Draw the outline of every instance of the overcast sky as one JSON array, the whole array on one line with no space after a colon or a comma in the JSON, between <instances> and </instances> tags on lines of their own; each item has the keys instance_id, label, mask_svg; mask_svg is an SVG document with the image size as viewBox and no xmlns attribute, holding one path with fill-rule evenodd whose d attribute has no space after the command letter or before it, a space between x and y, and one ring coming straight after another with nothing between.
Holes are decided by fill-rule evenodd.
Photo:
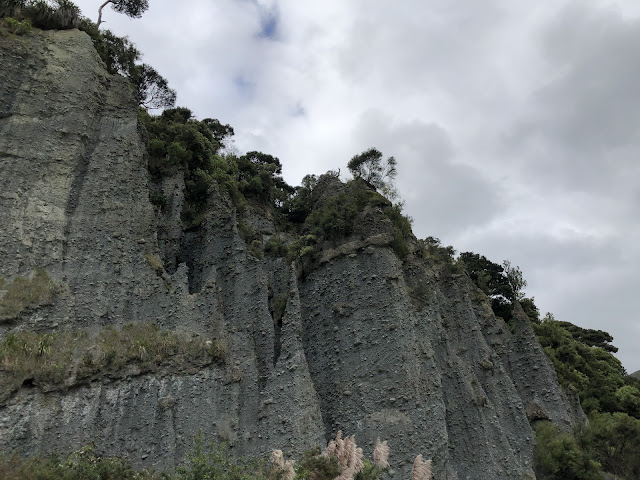
<instances>
[{"instance_id":1,"label":"overcast sky","mask_svg":"<svg viewBox=\"0 0 640 480\"><path fill-rule=\"evenodd\" d=\"M104 26L131 39L178 93L178 105L191 108L198 118L214 117L235 127L235 145L240 152L259 150L280 157L287 182L297 185L305 174L340 168L347 178L347 161L372 145L398 161L398 186L418 237L434 236L462 251L475 251L500 264L505 258L521 268L529 284L527 290L543 313L551 311L557 319L610 332L628 373L640 369L640 270L640 4L637 0L456 0L183 0L179 1L150 0L150 10L135 21L106 8ZM86 15L96 20L98 0L76 0Z\"/></svg>"}]
</instances>

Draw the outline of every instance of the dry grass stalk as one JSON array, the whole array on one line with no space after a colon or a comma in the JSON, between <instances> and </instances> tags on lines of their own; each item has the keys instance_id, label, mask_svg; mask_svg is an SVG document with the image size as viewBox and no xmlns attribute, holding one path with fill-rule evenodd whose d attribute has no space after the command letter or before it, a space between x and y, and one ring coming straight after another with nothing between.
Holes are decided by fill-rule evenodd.
<instances>
[{"instance_id":1,"label":"dry grass stalk","mask_svg":"<svg viewBox=\"0 0 640 480\"><path fill-rule=\"evenodd\" d=\"M413 480L431 480L432 474L431 467L432 461L430 460L425 461L420 453L416 458L414 462L413 469Z\"/></svg>"},{"instance_id":2,"label":"dry grass stalk","mask_svg":"<svg viewBox=\"0 0 640 480\"><path fill-rule=\"evenodd\" d=\"M296 474L293 466L294 464L294 460L284 460L283 452L280 450L274 450L271 456L271 460L274 465L277 469L282 475L280 478L283 480L293 480Z\"/></svg>"},{"instance_id":3,"label":"dry grass stalk","mask_svg":"<svg viewBox=\"0 0 640 480\"><path fill-rule=\"evenodd\" d=\"M325 456L337 458L341 473L341 475L334 480L352 480L354 475L358 473L364 466L363 459L363 453L362 449L356 446L355 440L354 436L342 438L342 432L338 431L336 435L336 439L330 441L325 452Z\"/></svg>"},{"instance_id":4,"label":"dry grass stalk","mask_svg":"<svg viewBox=\"0 0 640 480\"><path fill-rule=\"evenodd\" d=\"M390 465L388 461L390 450L387 441L381 442L378 437L374 448L373 457L375 465L382 469L389 468Z\"/></svg>"}]
</instances>

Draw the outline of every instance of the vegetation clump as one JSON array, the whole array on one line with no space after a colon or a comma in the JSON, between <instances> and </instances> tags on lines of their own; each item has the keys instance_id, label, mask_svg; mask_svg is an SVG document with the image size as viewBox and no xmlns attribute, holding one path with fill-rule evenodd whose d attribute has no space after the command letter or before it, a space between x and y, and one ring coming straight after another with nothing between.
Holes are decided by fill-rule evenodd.
<instances>
[{"instance_id":1,"label":"vegetation clump","mask_svg":"<svg viewBox=\"0 0 640 480\"><path fill-rule=\"evenodd\" d=\"M537 478L544 480L563 480L567 479L586 480L606 479L605 474L613 475L621 480L634 480L640 478L640 457L637 453L640 449L640 420L621 412L611 413L603 413L591 412L588 423L580 426L573 432L564 432L549 422L542 422L535 427L536 443L534 454L534 462Z\"/></svg>"},{"instance_id":2,"label":"vegetation clump","mask_svg":"<svg viewBox=\"0 0 640 480\"><path fill-rule=\"evenodd\" d=\"M15 319L24 312L49 303L60 292L60 287L53 282L45 270L39 268L28 277L23 277L17 276L8 284L4 288L6 282L3 278L0 283L0 288L6 289L6 293L0 295L0 324L8 322Z\"/></svg>"},{"instance_id":3,"label":"vegetation clump","mask_svg":"<svg viewBox=\"0 0 640 480\"><path fill-rule=\"evenodd\" d=\"M394 204L371 185L358 176L344 185L340 183L339 191L318 203L318 189L322 195L327 183L340 181L331 173L319 178L308 176L303 180L303 186L297 188L295 194L287 206L287 215L293 225L299 224L298 230L304 235L312 235L320 241L336 244L342 239L356 233L358 225L357 220L367 208L380 210L383 217L391 222L393 238L390 245L401 260L406 258L409 252L407 243L413 236L411 229L411 219L402 213L402 203Z\"/></svg>"},{"instance_id":4,"label":"vegetation clump","mask_svg":"<svg viewBox=\"0 0 640 480\"><path fill-rule=\"evenodd\" d=\"M23 35L29 32L32 27L30 19L17 20L11 17L4 18L4 25L6 29L10 34L19 35Z\"/></svg>"},{"instance_id":5,"label":"vegetation clump","mask_svg":"<svg viewBox=\"0 0 640 480\"><path fill-rule=\"evenodd\" d=\"M141 374L155 371L162 367L180 370L204 366L224 359L226 352L223 344L217 340L206 340L164 330L152 324L127 324L121 328L105 327L95 336L84 330L78 330L50 333L36 333L24 331L8 333L0 343L0 393L0 404L23 384L38 386L48 391L86 383L97 377L121 378L132 373Z\"/></svg>"},{"instance_id":6,"label":"vegetation clump","mask_svg":"<svg viewBox=\"0 0 640 480\"><path fill-rule=\"evenodd\" d=\"M510 324L513 317L513 312L516 301L520 304L532 322L539 322L539 312L534 302L534 298L526 298L523 289L528 285L519 267L515 267L506 259L501 266L474 252L462 252L458 259L471 279L478 288L491 299L491 304L494 314Z\"/></svg>"},{"instance_id":7,"label":"vegetation clump","mask_svg":"<svg viewBox=\"0 0 640 480\"><path fill-rule=\"evenodd\" d=\"M103 457L97 454L95 447L89 445L65 456L59 455L53 455L42 457L37 456L25 459L18 456L6 458L0 457L0 477L4 480L137 480L169 480L166 475L147 470L135 471L128 460L117 457Z\"/></svg>"},{"instance_id":8,"label":"vegetation clump","mask_svg":"<svg viewBox=\"0 0 640 480\"><path fill-rule=\"evenodd\" d=\"M140 62L141 54L126 37L119 37L108 30L99 31L99 25L82 16L79 7L70 0L54 0L50 2L43 0L5 0L0 7L0 18L5 18L5 23L18 34L28 32L31 26L44 30L67 30L77 28L87 33L91 38L97 52L104 63L109 73L122 75L131 82L135 97L142 107L155 109L175 106L176 92L169 87L167 80L158 73L152 66ZM103 4L112 3L115 9L135 17L146 9L146 0L111 0Z\"/></svg>"},{"instance_id":9,"label":"vegetation clump","mask_svg":"<svg viewBox=\"0 0 640 480\"><path fill-rule=\"evenodd\" d=\"M360 480L380 480L384 471L389 468L387 443L377 443L373 462L362 457L362 450L356 447L353 437L341 438L339 433L322 454L319 448L306 453L299 463L291 459L285 460L282 451L274 449L270 461L232 456L226 444L207 440L201 430L194 437L193 445L186 455L181 465L171 472L158 472L146 470L134 470L129 461L115 457L104 457L97 454L95 445L91 445L65 456L33 457L26 459L15 456L8 458L0 458L0 478L8 480L47 480L51 479L74 480L94 479L99 480L203 480L211 479L224 480L333 480L337 478ZM413 480L430 480L430 475L413 476Z\"/></svg>"},{"instance_id":10,"label":"vegetation clump","mask_svg":"<svg viewBox=\"0 0 640 480\"><path fill-rule=\"evenodd\" d=\"M567 322L558 322L551 314L547 315L540 324L533 324L538 339L553 363L561 385L578 394L585 413L596 412L622 412L640 419L640 390L635 380L627 375L621 363L611 352L617 349L607 342L613 339L608 333L595 330L583 329Z\"/></svg>"}]
</instances>

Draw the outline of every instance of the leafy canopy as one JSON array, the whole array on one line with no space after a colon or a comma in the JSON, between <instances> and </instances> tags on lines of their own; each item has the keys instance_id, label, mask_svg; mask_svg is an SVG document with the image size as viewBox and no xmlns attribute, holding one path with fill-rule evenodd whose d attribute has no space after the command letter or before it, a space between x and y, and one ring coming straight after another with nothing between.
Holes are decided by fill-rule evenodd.
<instances>
[{"instance_id":1,"label":"leafy canopy","mask_svg":"<svg viewBox=\"0 0 640 480\"><path fill-rule=\"evenodd\" d=\"M397 174L397 162L394 157L389 157L384 161L381 152L375 148L370 148L364 152L353 157L348 163L348 168L355 178L361 178L370 184L384 195L392 199L398 196L393 183Z\"/></svg>"},{"instance_id":2,"label":"leafy canopy","mask_svg":"<svg viewBox=\"0 0 640 480\"><path fill-rule=\"evenodd\" d=\"M104 7L110 4L115 11L119 13L123 13L132 18L140 18L142 15L149 7L148 0L108 0L101 4L98 10L97 28L104 22L102 19L102 14Z\"/></svg>"}]
</instances>

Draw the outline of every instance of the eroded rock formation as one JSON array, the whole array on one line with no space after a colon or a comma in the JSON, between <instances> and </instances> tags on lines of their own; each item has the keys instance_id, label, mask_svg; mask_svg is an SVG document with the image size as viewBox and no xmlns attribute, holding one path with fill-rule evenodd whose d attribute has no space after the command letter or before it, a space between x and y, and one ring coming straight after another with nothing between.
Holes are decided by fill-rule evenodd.
<instances>
[{"instance_id":1,"label":"eroded rock formation","mask_svg":"<svg viewBox=\"0 0 640 480\"><path fill-rule=\"evenodd\" d=\"M525 315L517 310L514 332L493 315L489 302L464 274L439 274L415 254L402 262L390 247L389 227L374 210L363 211L358 234L323 252L313 267L301 270L281 257L254 258L238 232L238 219L232 201L219 191L212 191L205 220L199 228L185 231L180 220L185 185L180 173L164 180L161 188L169 203L163 212L150 205L144 141L138 127L136 105L126 80L106 73L87 35L78 31L34 33L27 37L0 39L0 277L8 280L43 267L61 290L50 304L27 310L0 326L1 337L18 330L46 332L81 328L96 331L105 326L143 321L226 344L225 362L202 367L166 368L145 374L104 378L52 390L27 382L0 406L0 452L32 453L71 449L93 441L104 453L128 456L135 464L170 468L179 462L197 430L229 442L238 453L258 454L279 448L295 454L326 443L339 430L355 435L359 445L370 451L377 437L390 441L392 466L403 479L417 453L434 460L435 479L535 479L532 469L533 436L530 422L547 419L569 428L581 415L581 410L563 394L550 363L535 338ZM245 218L265 241L276 231L272 221L257 209ZM273 300L287 301L283 316L274 315ZM326 194L340 192L341 184L334 184ZM163 262L159 270L148 258Z\"/></svg>"}]
</instances>

